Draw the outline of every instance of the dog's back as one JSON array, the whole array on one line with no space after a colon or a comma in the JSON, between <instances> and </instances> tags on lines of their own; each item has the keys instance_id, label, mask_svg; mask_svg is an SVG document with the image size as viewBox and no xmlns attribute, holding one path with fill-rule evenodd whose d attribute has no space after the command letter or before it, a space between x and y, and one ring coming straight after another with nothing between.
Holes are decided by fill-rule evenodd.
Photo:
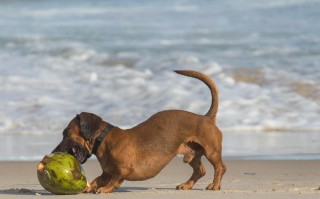
<instances>
[{"instance_id":1,"label":"dog's back","mask_svg":"<svg viewBox=\"0 0 320 199\"><path fill-rule=\"evenodd\" d=\"M199 136L199 127L204 126L208 128L212 128L213 132L215 127L216 114L218 109L218 90L215 84L210 77L202 73L197 71L183 70L176 70L175 72L179 74L195 78L200 80L206 84L210 88L212 98L211 102L211 106L208 112L204 115L200 115L186 111L182 110L168 110L159 112L151 116L150 118L136 126L131 129L128 129L127 132L134 133L133 137L138 143L142 142L146 145L153 145L153 147L159 147L163 149L158 151L170 150L171 155L174 150L176 150L182 143L186 143L190 141L192 137ZM167 143L165 147L163 147L163 143Z\"/></svg>"}]
</instances>

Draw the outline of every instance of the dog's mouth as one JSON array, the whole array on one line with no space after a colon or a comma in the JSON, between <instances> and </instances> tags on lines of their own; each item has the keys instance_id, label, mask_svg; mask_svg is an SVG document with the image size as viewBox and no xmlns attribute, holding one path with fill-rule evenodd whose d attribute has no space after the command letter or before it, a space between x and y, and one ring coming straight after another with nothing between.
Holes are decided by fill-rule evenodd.
<instances>
[{"instance_id":1,"label":"dog's mouth","mask_svg":"<svg viewBox=\"0 0 320 199\"><path fill-rule=\"evenodd\" d=\"M70 145L68 146L61 150L62 149L58 150L54 150L53 152L65 152L77 158L78 160L81 164L85 163L90 156L90 154L82 147L78 145Z\"/></svg>"},{"instance_id":2,"label":"dog's mouth","mask_svg":"<svg viewBox=\"0 0 320 199\"><path fill-rule=\"evenodd\" d=\"M76 145L72 145L68 147L64 150L71 155L72 155L78 159L81 164L85 163L90 156L84 148Z\"/></svg>"}]
</instances>

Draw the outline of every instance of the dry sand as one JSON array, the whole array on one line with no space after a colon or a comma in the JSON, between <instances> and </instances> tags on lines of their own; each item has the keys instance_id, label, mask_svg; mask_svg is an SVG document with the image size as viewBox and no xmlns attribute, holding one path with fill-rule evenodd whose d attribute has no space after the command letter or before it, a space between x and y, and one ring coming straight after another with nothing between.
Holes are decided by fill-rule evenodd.
<instances>
[{"instance_id":1,"label":"dry sand","mask_svg":"<svg viewBox=\"0 0 320 199\"><path fill-rule=\"evenodd\" d=\"M213 175L213 168L204 160L205 165L208 173L196 184L193 190L183 191L175 190L175 186L188 179L191 175L192 169L179 158L175 158L159 175L152 179L146 181L130 182L124 182L122 186L114 193L110 194L80 194L76 196L78 198L122 198L126 199L139 198L162 198L171 199L198 198L202 199L209 198L215 198L224 199L235 198L239 199L262 198L268 199L272 198L279 199L288 198L292 199L299 198L310 199L315 198L320 199L320 160L310 161L305 161L299 160L295 161L245 160L233 160L225 161L227 165L228 170L223 179L221 191L204 191L205 187L211 182ZM0 198L44 198L53 197L76 198L73 196L61 196L53 195L44 190L38 182L36 174L36 167L38 162L19 162L0 162ZM84 166L87 178L91 181L102 172L97 161L93 160L87 162Z\"/></svg>"}]
</instances>

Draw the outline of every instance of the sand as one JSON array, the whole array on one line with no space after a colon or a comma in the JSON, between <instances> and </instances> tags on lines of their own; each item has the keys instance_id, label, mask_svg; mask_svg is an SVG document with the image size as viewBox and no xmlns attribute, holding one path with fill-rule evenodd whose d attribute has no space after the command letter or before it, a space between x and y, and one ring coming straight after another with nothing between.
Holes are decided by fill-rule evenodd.
<instances>
[{"instance_id":1,"label":"sand","mask_svg":"<svg viewBox=\"0 0 320 199\"><path fill-rule=\"evenodd\" d=\"M235 198L239 199L262 198L268 199L273 198L288 198L292 199L299 198L310 199L315 198L320 199L320 160L296 160L292 161L266 160L231 160L225 161L228 167L228 170L222 182L222 189L219 191L207 191L203 189L211 182L213 175L213 170L210 164L204 160L205 165L208 173L196 184L193 190L175 190L175 186L188 179L191 175L192 170L189 165L182 163L182 158L175 158L159 175L152 179L145 181L129 182L125 181L121 187L116 192L109 194L80 194L75 197L80 198L122 198L126 199L139 198L164 198L168 199L197 198L201 199L210 198L215 198L224 199ZM38 162L19 161L15 162L0 162L0 198L37 198L62 197L61 196L53 195L43 189L38 182L36 174L36 166ZM91 181L102 172L96 159L87 162L84 166L87 178ZM63 196L65 198L76 198L72 195L70 196Z\"/></svg>"}]
</instances>

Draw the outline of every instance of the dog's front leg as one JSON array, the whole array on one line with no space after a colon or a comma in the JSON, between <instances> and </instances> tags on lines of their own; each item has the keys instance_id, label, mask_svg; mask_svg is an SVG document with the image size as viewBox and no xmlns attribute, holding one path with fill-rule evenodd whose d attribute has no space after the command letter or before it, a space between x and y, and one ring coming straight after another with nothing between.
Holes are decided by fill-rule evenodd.
<instances>
[{"instance_id":1,"label":"dog's front leg","mask_svg":"<svg viewBox=\"0 0 320 199\"><path fill-rule=\"evenodd\" d=\"M124 180L122 179L118 180L120 179L110 179L110 181L104 186L97 189L96 193L111 193L115 190L118 189Z\"/></svg>"},{"instance_id":2,"label":"dog's front leg","mask_svg":"<svg viewBox=\"0 0 320 199\"><path fill-rule=\"evenodd\" d=\"M103 173L103 174L92 181L92 182L84 191L84 193L110 193L119 188L123 181L123 179L119 179L112 176L104 172Z\"/></svg>"},{"instance_id":3,"label":"dog's front leg","mask_svg":"<svg viewBox=\"0 0 320 199\"><path fill-rule=\"evenodd\" d=\"M107 174L103 172L101 176L98 177L91 182L91 184L87 185L86 189L82 192L87 193L95 193L99 187L101 187L104 183L105 181L109 181L110 176Z\"/></svg>"}]
</instances>

